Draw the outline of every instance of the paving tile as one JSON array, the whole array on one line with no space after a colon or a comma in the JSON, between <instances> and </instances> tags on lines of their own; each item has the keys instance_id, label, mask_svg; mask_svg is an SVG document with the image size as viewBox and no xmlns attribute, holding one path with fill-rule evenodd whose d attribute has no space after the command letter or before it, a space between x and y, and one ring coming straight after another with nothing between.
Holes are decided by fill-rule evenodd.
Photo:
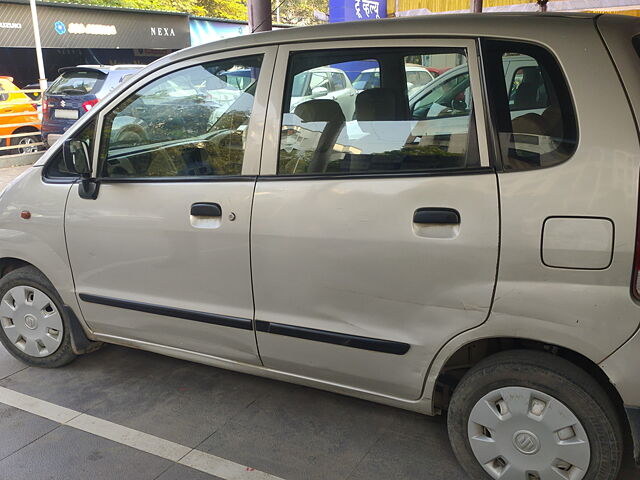
<instances>
[{"instance_id":1,"label":"paving tile","mask_svg":"<svg viewBox=\"0 0 640 480\"><path fill-rule=\"evenodd\" d=\"M25 166L12 166L0 168L0 189L4 189L5 186L13 180L24 171L30 167L30 164Z\"/></svg>"},{"instance_id":2,"label":"paving tile","mask_svg":"<svg viewBox=\"0 0 640 480\"><path fill-rule=\"evenodd\" d=\"M18 360L8 353L4 347L0 343L0 379L2 379L27 368L27 365L22 362Z\"/></svg>"},{"instance_id":3,"label":"paving tile","mask_svg":"<svg viewBox=\"0 0 640 480\"><path fill-rule=\"evenodd\" d=\"M0 381L0 385L68 408L83 411L102 402L109 394L112 389L130 381L132 374L143 376L151 369L149 356L139 351L109 345L96 352L81 356L67 366L55 369L51 369L32 367L28 368ZM157 356L153 358L164 358Z\"/></svg>"},{"instance_id":4,"label":"paving tile","mask_svg":"<svg viewBox=\"0 0 640 480\"><path fill-rule=\"evenodd\" d=\"M289 480L338 479L343 478L354 468L385 429L389 421L386 407L380 408L370 403L308 388L280 383L274 386L274 392L258 400L230 421L210 438L197 447L199 449Z\"/></svg>"},{"instance_id":5,"label":"paving tile","mask_svg":"<svg viewBox=\"0 0 640 480\"><path fill-rule=\"evenodd\" d=\"M92 415L188 446L195 447L259 397L267 393L273 382L247 375L226 371L208 366L170 358L146 352L137 352L140 362L151 364L142 370L127 368L128 381L111 387L101 403L87 412Z\"/></svg>"},{"instance_id":6,"label":"paving tile","mask_svg":"<svg viewBox=\"0 0 640 480\"><path fill-rule=\"evenodd\" d=\"M165 472L159 476L156 480L223 480L218 477L210 475L180 464L175 464Z\"/></svg>"},{"instance_id":7,"label":"paving tile","mask_svg":"<svg viewBox=\"0 0 640 480\"><path fill-rule=\"evenodd\" d=\"M59 424L32 414L6 405L0 404L0 459L3 459L56 428Z\"/></svg>"},{"instance_id":8,"label":"paving tile","mask_svg":"<svg viewBox=\"0 0 640 480\"><path fill-rule=\"evenodd\" d=\"M469 480L457 461L449 445L444 420L439 424L435 422L425 423L424 436L407 435L389 430L380 438L363 459L349 475L348 480L376 480L426 478L430 480Z\"/></svg>"},{"instance_id":9,"label":"paving tile","mask_svg":"<svg viewBox=\"0 0 640 480\"><path fill-rule=\"evenodd\" d=\"M31 479L37 480L52 479L76 480L99 479L132 479L139 480L154 479L171 465L170 461L137 450L66 426L62 426L1 461L0 462L0 480Z\"/></svg>"}]
</instances>

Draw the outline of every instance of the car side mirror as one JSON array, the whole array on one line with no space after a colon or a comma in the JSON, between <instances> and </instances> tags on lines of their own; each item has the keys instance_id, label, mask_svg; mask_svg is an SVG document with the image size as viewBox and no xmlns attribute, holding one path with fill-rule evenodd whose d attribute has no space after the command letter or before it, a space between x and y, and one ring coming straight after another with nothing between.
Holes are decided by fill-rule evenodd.
<instances>
[{"instance_id":1,"label":"car side mirror","mask_svg":"<svg viewBox=\"0 0 640 480\"><path fill-rule=\"evenodd\" d=\"M319 97L324 96L328 94L328 89L325 87L316 87L312 89L312 96L315 97Z\"/></svg>"},{"instance_id":2,"label":"car side mirror","mask_svg":"<svg viewBox=\"0 0 640 480\"><path fill-rule=\"evenodd\" d=\"M68 139L64 142L63 149L63 157L65 165L70 171L74 171L81 176L81 180L78 192L81 198L96 200L99 189L99 183L95 178L91 178L91 164L88 144L82 140L72 139Z\"/></svg>"},{"instance_id":3,"label":"car side mirror","mask_svg":"<svg viewBox=\"0 0 640 480\"><path fill-rule=\"evenodd\" d=\"M74 139L67 139L64 143L64 149L63 153L65 165L69 170L74 171L81 175L83 178L89 176L91 172L90 157L88 147L85 141Z\"/></svg>"}]
</instances>

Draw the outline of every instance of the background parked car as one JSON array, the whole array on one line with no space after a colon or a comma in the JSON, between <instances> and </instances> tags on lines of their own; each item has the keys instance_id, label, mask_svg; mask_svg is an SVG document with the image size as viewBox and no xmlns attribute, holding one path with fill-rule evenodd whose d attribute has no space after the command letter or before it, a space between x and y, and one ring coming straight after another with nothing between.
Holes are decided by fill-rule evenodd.
<instances>
[{"instance_id":1,"label":"background parked car","mask_svg":"<svg viewBox=\"0 0 640 480\"><path fill-rule=\"evenodd\" d=\"M419 65L409 64L405 64L406 77L408 89L410 92L429 83L437 77L431 72L429 68ZM353 83L354 86L358 92L367 89L380 87L380 77L379 68L371 68L361 72Z\"/></svg>"},{"instance_id":2,"label":"background parked car","mask_svg":"<svg viewBox=\"0 0 640 480\"><path fill-rule=\"evenodd\" d=\"M117 86L138 71L144 65L117 65L113 66L91 65L82 65L74 67L66 67L59 70L61 74L43 94L43 120L42 130L45 143L50 145L58 138L83 115L87 112L99 101Z\"/></svg>"},{"instance_id":3,"label":"background parked car","mask_svg":"<svg viewBox=\"0 0 640 480\"><path fill-rule=\"evenodd\" d=\"M307 101L314 99L321 99L334 100L339 103L346 119L352 119L355 109L355 98L357 91L352 84L345 72L340 69L328 67L321 67L304 72L294 77L291 104L292 109L296 106Z\"/></svg>"},{"instance_id":4,"label":"background parked car","mask_svg":"<svg viewBox=\"0 0 640 480\"><path fill-rule=\"evenodd\" d=\"M37 145L40 141L40 121L36 107L32 104L32 100L15 85L12 77L0 76L0 148L15 145L19 148L0 150L0 154L13 153L30 153L38 149ZM12 138L6 137L18 135Z\"/></svg>"},{"instance_id":5,"label":"background parked car","mask_svg":"<svg viewBox=\"0 0 640 480\"><path fill-rule=\"evenodd\" d=\"M450 70L451 67L437 68L439 67L426 67L428 71L432 74L434 78L436 78Z\"/></svg>"},{"instance_id":6,"label":"background parked car","mask_svg":"<svg viewBox=\"0 0 640 480\"><path fill-rule=\"evenodd\" d=\"M39 83L32 83L23 87L23 91L27 96L36 101L41 99L43 93L40 89ZM47 82L47 89L52 83L54 82Z\"/></svg>"}]
</instances>

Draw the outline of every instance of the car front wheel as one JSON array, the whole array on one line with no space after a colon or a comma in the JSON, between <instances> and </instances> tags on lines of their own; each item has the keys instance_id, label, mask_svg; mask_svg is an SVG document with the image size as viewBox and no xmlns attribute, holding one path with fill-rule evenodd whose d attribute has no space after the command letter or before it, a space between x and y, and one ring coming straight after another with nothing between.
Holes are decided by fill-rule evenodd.
<instances>
[{"instance_id":1,"label":"car front wheel","mask_svg":"<svg viewBox=\"0 0 640 480\"><path fill-rule=\"evenodd\" d=\"M611 400L599 384L587 373L565 359L543 352L522 350L503 352L489 357L468 371L455 390L448 411L448 430L453 450L464 468L472 479L531 480L615 480L621 464L623 446L622 433L618 416Z\"/></svg>"},{"instance_id":2,"label":"car front wheel","mask_svg":"<svg viewBox=\"0 0 640 480\"><path fill-rule=\"evenodd\" d=\"M30 365L42 367L58 367L68 363L76 357L72 349L70 334L69 321L66 317L60 297L49 281L34 267L23 267L9 273L0 279L0 341L13 356Z\"/></svg>"}]
</instances>

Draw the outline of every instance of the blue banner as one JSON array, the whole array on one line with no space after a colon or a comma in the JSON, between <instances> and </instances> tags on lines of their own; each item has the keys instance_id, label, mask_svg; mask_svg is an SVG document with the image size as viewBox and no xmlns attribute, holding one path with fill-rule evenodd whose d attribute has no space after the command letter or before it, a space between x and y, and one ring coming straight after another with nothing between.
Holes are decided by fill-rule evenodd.
<instances>
[{"instance_id":1,"label":"blue banner","mask_svg":"<svg viewBox=\"0 0 640 480\"><path fill-rule=\"evenodd\" d=\"M366 20L385 18L387 15L387 7L386 0L329 0L329 22L331 23Z\"/></svg>"}]
</instances>

